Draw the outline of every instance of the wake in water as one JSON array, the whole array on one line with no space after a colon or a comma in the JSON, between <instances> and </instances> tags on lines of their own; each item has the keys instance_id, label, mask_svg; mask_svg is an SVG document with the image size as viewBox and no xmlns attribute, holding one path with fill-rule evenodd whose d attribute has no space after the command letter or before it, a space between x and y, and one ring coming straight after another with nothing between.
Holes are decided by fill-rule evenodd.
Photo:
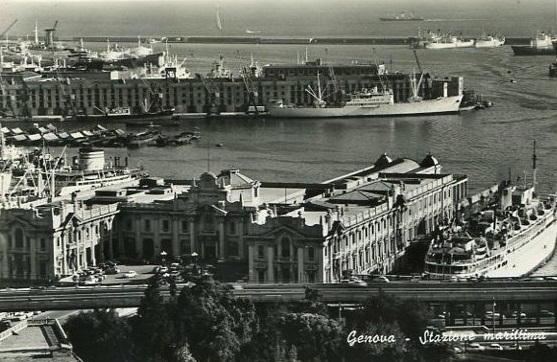
<instances>
[{"instance_id":1,"label":"wake in water","mask_svg":"<svg viewBox=\"0 0 557 362\"><path fill-rule=\"evenodd\" d=\"M434 22L457 21L489 21L489 19L474 18L468 19L461 19L463 18L455 19L444 19L438 18L440 19L426 19L423 21L428 22Z\"/></svg>"}]
</instances>

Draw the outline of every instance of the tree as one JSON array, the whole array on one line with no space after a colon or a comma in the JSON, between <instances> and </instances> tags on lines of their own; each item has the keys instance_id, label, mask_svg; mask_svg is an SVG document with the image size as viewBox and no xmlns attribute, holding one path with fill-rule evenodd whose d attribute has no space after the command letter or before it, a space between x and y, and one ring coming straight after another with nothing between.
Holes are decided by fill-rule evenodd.
<instances>
[{"instance_id":1,"label":"tree","mask_svg":"<svg viewBox=\"0 0 557 362\"><path fill-rule=\"evenodd\" d=\"M126 319L119 317L114 310L96 310L92 312L82 313L70 317L63 327L65 329L77 355L89 362L117 362L136 361L134 344L131 337L131 329Z\"/></svg>"},{"instance_id":2,"label":"tree","mask_svg":"<svg viewBox=\"0 0 557 362\"><path fill-rule=\"evenodd\" d=\"M172 305L166 305L160 290L160 278L157 274L150 282L140 303L138 310L137 316L132 323L134 334L134 338L140 348L142 355L145 360L151 359L156 360L160 358L167 360L171 359L176 347L174 333L174 326L170 318Z\"/></svg>"},{"instance_id":3,"label":"tree","mask_svg":"<svg viewBox=\"0 0 557 362\"><path fill-rule=\"evenodd\" d=\"M288 348L295 345L297 353L297 358L302 361L337 361L340 359L339 354L339 349L341 342L345 337L339 324L334 320L319 314L305 313L288 313L279 320L277 327L280 332L280 337L285 341Z\"/></svg>"},{"instance_id":4,"label":"tree","mask_svg":"<svg viewBox=\"0 0 557 362\"><path fill-rule=\"evenodd\" d=\"M255 308L249 300L234 298L230 287L222 285L209 278L200 278L195 286L182 289L177 302L177 318L178 342L188 341L192 353L198 361L232 361L243 346L252 339L253 331L256 327Z\"/></svg>"}]
</instances>

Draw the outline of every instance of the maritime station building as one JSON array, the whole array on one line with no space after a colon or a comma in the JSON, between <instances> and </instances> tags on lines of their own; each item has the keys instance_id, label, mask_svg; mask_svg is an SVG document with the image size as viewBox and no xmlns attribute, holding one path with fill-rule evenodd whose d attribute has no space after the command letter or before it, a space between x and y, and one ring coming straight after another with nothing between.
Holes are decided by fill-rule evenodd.
<instances>
[{"instance_id":1,"label":"maritime station building","mask_svg":"<svg viewBox=\"0 0 557 362\"><path fill-rule=\"evenodd\" d=\"M154 259L162 252L171 257L194 254L209 263L236 262L248 264L249 281L255 283L338 282L347 274L387 273L400 263L406 249L412 241L433 231L438 222L456 218L459 202L467 197L467 176L442 173L440 162L429 154L420 163L409 159L393 159L384 154L371 167L319 184L287 184L258 182L236 170L226 170L218 174L206 172L183 193L170 193L166 200L148 203L123 203L114 224L119 253L140 258Z\"/></svg>"},{"instance_id":2,"label":"maritime station building","mask_svg":"<svg viewBox=\"0 0 557 362\"><path fill-rule=\"evenodd\" d=\"M246 112L252 107L265 106L281 100L286 104L311 105L314 100L306 91L308 86L317 89L318 75L325 99L329 105L341 102L345 95L361 90L386 87L393 90L394 102L406 102L413 94L413 84L417 84L421 75L389 74L384 65L358 63L348 64L333 64L318 60L301 64L269 64L259 68L254 65L243 72L243 77L231 75L221 59L208 74L187 78L176 78L176 71L166 71L164 77L146 78L136 75L133 71L89 72L59 69L41 74L27 72L19 73L3 73L2 96L0 100L0 117L70 117L78 115L100 115L110 109L129 108L132 114L139 114L148 110L174 108L177 114L201 113ZM463 95L463 77L435 78L426 73L420 84L419 95L425 99L433 99L445 96Z\"/></svg>"},{"instance_id":3,"label":"maritime station building","mask_svg":"<svg viewBox=\"0 0 557 362\"><path fill-rule=\"evenodd\" d=\"M322 183L301 183L259 182L235 169L217 173L207 172L187 183L169 182L155 178L143 179L133 187L98 190L94 196L84 200L69 200L62 204L49 204L28 210L17 209L3 210L0 214L0 255L2 259L1 279L36 279L59 278L109 258L158 262L163 254L167 260L196 256L200 262L216 265L231 263L244 266L250 283L289 283L338 282L349 274L388 273L402 262L407 247L420 236L429 234L441 220L446 221L456 217L461 200L467 197L467 176L442 173L441 164L429 154L420 162L404 158L394 160L382 154L372 166Z\"/></svg>"}]
</instances>

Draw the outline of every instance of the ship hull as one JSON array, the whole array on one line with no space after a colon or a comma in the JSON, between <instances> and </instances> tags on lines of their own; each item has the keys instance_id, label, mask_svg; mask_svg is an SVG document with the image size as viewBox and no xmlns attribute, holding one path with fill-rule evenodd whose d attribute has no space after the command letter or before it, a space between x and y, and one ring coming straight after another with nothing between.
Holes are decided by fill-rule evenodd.
<instances>
[{"instance_id":1,"label":"ship hull","mask_svg":"<svg viewBox=\"0 0 557 362\"><path fill-rule=\"evenodd\" d=\"M462 96L454 96L450 97L444 97L432 100L426 100L418 102L400 103L396 103L392 105L381 105L366 107L356 106L334 107L315 108L311 107L269 107L268 111L271 117L282 118L320 118L343 117L370 117L393 116L411 116L433 114L440 114L455 113L459 111Z\"/></svg>"},{"instance_id":2,"label":"ship hull","mask_svg":"<svg viewBox=\"0 0 557 362\"><path fill-rule=\"evenodd\" d=\"M457 42L441 43L432 43L426 42L423 46L427 49L444 49L465 48L469 48L474 47L474 41L472 40L470 41L461 41Z\"/></svg>"},{"instance_id":3,"label":"ship hull","mask_svg":"<svg viewBox=\"0 0 557 362\"><path fill-rule=\"evenodd\" d=\"M120 123L124 122L126 123L143 122L147 121L152 122L169 122L172 120L174 112L172 111L162 111L162 112L131 115L126 114L122 115L79 115L75 117L76 120L81 121L89 121L105 123Z\"/></svg>"},{"instance_id":4,"label":"ship hull","mask_svg":"<svg viewBox=\"0 0 557 362\"><path fill-rule=\"evenodd\" d=\"M523 56L530 55L555 55L555 50L551 47L541 48L537 48L529 46L511 46L511 47L513 51L514 55L520 56L525 55Z\"/></svg>"},{"instance_id":5,"label":"ship hull","mask_svg":"<svg viewBox=\"0 0 557 362\"><path fill-rule=\"evenodd\" d=\"M493 48L503 46L505 42L501 40L476 40L475 44L473 45L477 48Z\"/></svg>"}]
</instances>

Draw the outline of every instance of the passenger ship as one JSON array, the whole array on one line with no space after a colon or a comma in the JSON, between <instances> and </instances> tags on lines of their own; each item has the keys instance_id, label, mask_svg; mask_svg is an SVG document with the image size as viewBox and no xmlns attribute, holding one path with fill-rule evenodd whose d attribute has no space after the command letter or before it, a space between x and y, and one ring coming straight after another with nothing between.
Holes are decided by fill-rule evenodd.
<instances>
[{"instance_id":1,"label":"passenger ship","mask_svg":"<svg viewBox=\"0 0 557 362\"><path fill-rule=\"evenodd\" d=\"M555 195L547 199L541 199L536 196L533 185L513 185L507 180L501 186L496 196L496 207L486 209L466 222L465 226L444 226L436 239L431 243L425 259L425 273L432 279L468 278L473 277L520 277L528 274L552 256L555 248L557 229Z\"/></svg>"}]
</instances>

